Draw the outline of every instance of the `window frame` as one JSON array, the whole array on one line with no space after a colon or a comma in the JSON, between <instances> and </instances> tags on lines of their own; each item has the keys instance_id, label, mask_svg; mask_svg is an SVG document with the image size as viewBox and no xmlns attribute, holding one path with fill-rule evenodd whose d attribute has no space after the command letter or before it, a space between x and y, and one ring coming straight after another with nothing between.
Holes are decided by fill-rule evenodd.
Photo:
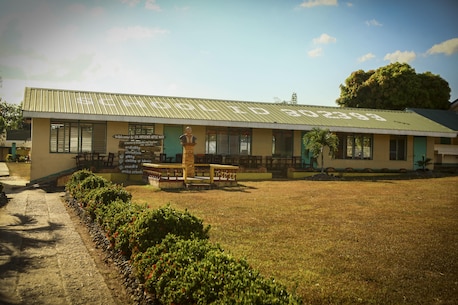
<instances>
[{"instance_id":1,"label":"window frame","mask_svg":"<svg viewBox=\"0 0 458 305\"><path fill-rule=\"evenodd\" d=\"M155 134L155 130L156 130L155 124L145 124L133 123L129 123L128 128L128 134L129 136L142 135L148 135Z\"/></svg>"},{"instance_id":2,"label":"window frame","mask_svg":"<svg viewBox=\"0 0 458 305\"><path fill-rule=\"evenodd\" d=\"M252 128L220 127L207 127L206 131L205 142L205 148L206 154L224 155L251 155L252 145Z\"/></svg>"},{"instance_id":3,"label":"window frame","mask_svg":"<svg viewBox=\"0 0 458 305\"><path fill-rule=\"evenodd\" d=\"M292 157L294 150L294 130L285 130L273 129L272 132L272 156L281 157Z\"/></svg>"},{"instance_id":4,"label":"window frame","mask_svg":"<svg viewBox=\"0 0 458 305\"><path fill-rule=\"evenodd\" d=\"M338 151L336 155L336 159L359 160L373 160L374 141L373 138L374 138L372 134L350 133L337 133L339 140L339 147Z\"/></svg>"},{"instance_id":5,"label":"window frame","mask_svg":"<svg viewBox=\"0 0 458 305\"><path fill-rule=\"evenodd\" d=\"M106 122L77 121L73 120L63 120L51 119L50 124L49 153L68 154L75 154L87 152L95 152L103 154L106 153L107 145L107 126Z\"/></svg>"},{"instance_id":6,"label":"window frame","mask_svg":"<svg viewBox=\"0 0 458 305\"><path fill-rule=\"evenodd\" d=\"M406 161L407 159L407 136L391 136L389 142L389 160L392 161ZM399 143L401 141L405 142L403 144ZM399 151L401 150L401 146L403 146L402 149L404 151ZM398 156L403 153L403 156Z\"/></svg>"}]
</instances>

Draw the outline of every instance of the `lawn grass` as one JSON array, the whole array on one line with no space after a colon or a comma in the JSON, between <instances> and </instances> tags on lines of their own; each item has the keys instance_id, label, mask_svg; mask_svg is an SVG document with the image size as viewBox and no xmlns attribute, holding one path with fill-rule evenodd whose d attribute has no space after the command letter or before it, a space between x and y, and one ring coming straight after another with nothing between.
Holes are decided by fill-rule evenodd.
<instances>
[{"instance_id":1,"label":"lawn grass","mask_svg":"<svg viewBox=\"0 0 458 305\"><path fill-rule=\"evenodd\" d=\"M229 252L239 257L243 257L266 277L273 277L303 298L305 304L458 304L458 177L427 179L372 181L279 181L243 182L241 187L232 189L200 191L159 191L149 186L127 186L135 203L146 203L153 209L170 203L175 208L186 209L212 226L210 233L212 241L219 243Z\"/></svg>"}]
</instances>

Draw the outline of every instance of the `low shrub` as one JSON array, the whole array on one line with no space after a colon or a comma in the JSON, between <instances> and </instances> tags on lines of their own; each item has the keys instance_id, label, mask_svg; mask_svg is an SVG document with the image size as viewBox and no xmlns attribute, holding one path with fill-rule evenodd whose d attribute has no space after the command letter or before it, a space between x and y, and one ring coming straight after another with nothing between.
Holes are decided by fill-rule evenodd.
<instances>
[{"instance_id":1,"label":"low shrub","mask_svg":"<svg viewBox=\"0 0 458 305\"><path fill-rule=\"evenodd\" d=\"M86 170L74 173L66 186L67 190L99 224L106 233L111 245L128 258L132 258L137 277L144 285L146 291L150 293L162 304L279 304L301 304L301 300L286 292L285 288L273 280L266 280L245 261L236 259L226 253L218 246L208 241L210 226L204 226L202 220L192 215L187 211L177 211L168 205L154 211L145 206L141 206L131 203L131 194L124 189Z\"/></svg>"},{"instance_id":2,"label":"low shrub","mask_svg":"<svg viewBox=\"0 0 458 305\"><path fill-rule=\"evenodd\" d=\"M109 183L105 186L98 188L89 190L84 196L83 202L86 204L86 209L92 219L95 219L96 213L97 208L101 206L105 206L111 203L116 200L120 200L125 202L129 202L133 196L120 185L114 185Z\"/></svg>"},{"instance_id":3,"label":"low shrub","mask_svg":"<svg viewBox=\"0 0 458 305\"><path fill-rule=\"evenodd\" d=\"M96 219L99 225L104 229L111 244L114 246L116 239L119 234L119 229L123 226L130 223L135 219L137 215L141 213L146 207L134 204L129 201L119 199L114 201L107 205L102 205L97 208L96 213Z\"/></svg>"},{"instance_id":4,"label":"low shrub","mask_svg":"<svg viewBox=\"0 0 458 305\"><path fill-rule=\"evenodd\" d=\"M66 185L66 190L71 196L75 198L80 191L81 183L83 181L88 177L93 176L95 176L95 174L88 170L81 170L72 174L72 175Z\"/></svg>"},{"instance_id":5,"label":"low shrub","mask_svg":"<svg viewBox=\"0 0 458 305\"><path fill-rule=\"evenodd\" d=\"M143 253L136 255L132 261L138 277L148 291L154 294L162 304L289 304L301 304L301 300L286 292L285 288L272 280L266 280L257 272L250 267L246 261L236 259L225 253L218 245L212 244L207 240L199 239L183 239L170 234L166 236L160 244L149 248Z\"/></svg>"},{"instance_id":6,"label":"low shrub","mask_svg":"<svg viewBox=\"0 0 458 305\"><path fill-rule=\"evenodd\" d=\"M80 182L76 191L72 196L83 204L83 206L86 206L88 202L86 201L85 200L88 195L88 193L92 190L104 187L111 185L111 182L99 176L95 175L91 175L86 178Z\"/></svg>"},{"instance_id":7,"label":"low shrub","mask_svg":"<svg viewBox=\"0 0 458 305\"><path fill-rule=\"evenodd\" d=\"M132 253L143 252L150 247L160 243L165 236L170 233L181 237L185 239L194 238L198 238L209 239L209 234L210 226L204 226L202 220L192 215L187 211L178 211L168 206L156 210L146 209L137 215L137 216L132 222L125 225L120 228L116 241L116 247L122 251L124 255L129 257Z\"/></svg>"}]
</instances>

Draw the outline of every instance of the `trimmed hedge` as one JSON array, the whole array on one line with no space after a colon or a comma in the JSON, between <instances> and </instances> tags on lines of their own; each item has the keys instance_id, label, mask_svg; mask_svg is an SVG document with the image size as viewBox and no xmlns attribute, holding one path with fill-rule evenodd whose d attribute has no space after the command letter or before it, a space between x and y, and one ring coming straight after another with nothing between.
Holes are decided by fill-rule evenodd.
<instances>
[{"instance_id":1,"label":"trimmed hedge","mask_svg":"<svg viewBox=\"0 0 458 305\"><path fill-rule=\"evenodd\" d=\"M288 293L284 287L273 280L264 279L259 273L250 267L246 261L236 259L224 252L219 245L213 244L208 240L210 227L203 225L203 221L187 212L177 211L168 205L156 210L130 203L132 195L124 189L86 170L75 172L65 187L68 192L105 231L112 246L132 261L137 278L144 285L145 291L151 294L159 304L279 304L302 304L301 300L295 296Z\"/></svg>"},{"instance_id":2,"label":"trimmed hedge","mask_svg":"<svg viewBox=\"0 0 458 305\"><path fill-rule=\"evenodd\" d=\"M301 304L300 300L288 293L284 287L272 280L266 280L250 267L246 261L236 259L226 253L217 245L211 244L208 240L196 239L190 239L186 240L170 234L159 244L135 256L133 265L138 272L138 276L148 290L154 294L162 304L178 304L182 305L205 304Z\"/></svg>"},{"instance_id":3,"label":"trimmed hedge","mask_svg":"<svg viewBox=\"0 0 458 305\"><path fill-rule=\"evenodd\" d=\"M121 250L123 254L129 257L133 254L146 251L150 247L159 243L164 239L167 234L174 234L185 239L197 238L204 239L208 239L209 226L204 227L202 220L199 219L186 211L183 212L174 210L170 205L156 210L146 209L135 215L131 222L125 224L119 228L115 244L117 249Z\"/></svg>"}]
</instances>

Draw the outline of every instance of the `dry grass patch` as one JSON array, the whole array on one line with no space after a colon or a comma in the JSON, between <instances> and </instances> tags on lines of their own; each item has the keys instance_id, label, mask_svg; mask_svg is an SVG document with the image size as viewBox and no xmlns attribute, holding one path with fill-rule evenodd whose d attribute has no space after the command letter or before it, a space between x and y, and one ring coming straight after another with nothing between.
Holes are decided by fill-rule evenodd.
<instances>
[{"instance_id":1,"label":"dry grass patch","mask_svg":"<svg viewBox=\"0 0 458 305\"><path fill-rule=\"evenodd\" d=\"M240 188L223 190L169 192L157 190L149 186L127 186L128 190L132 193L134 202L146 203L154 209L169 203L175 208L188 210L212 226L210 233L212 239L234 255L245 258L266 277L273 277L298 293L307 304L458 304L458 294L458 177L447 178L367 182L357 181L280 181L244 182Z\"/></svg>"}]
</instances>

